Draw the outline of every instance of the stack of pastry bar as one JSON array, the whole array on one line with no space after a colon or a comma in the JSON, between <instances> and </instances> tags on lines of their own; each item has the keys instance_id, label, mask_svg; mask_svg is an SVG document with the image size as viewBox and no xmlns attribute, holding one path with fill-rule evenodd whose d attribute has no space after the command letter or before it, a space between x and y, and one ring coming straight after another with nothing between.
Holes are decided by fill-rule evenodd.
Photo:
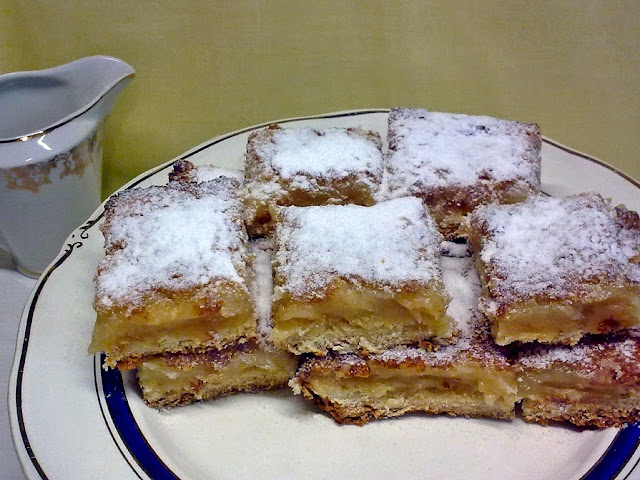
<instances>
[{"instance_id":1,"label":"stack of pastry bar","mask_svg":"<svg viewBox=\"0 0 640 480\"><path fill-rule=\"evenodd\" d=\"M512 418L518 397L516 377L506 353L492 341L484 318L477 311L479 281L463 245L461 258L441 257L439 250L440 235L427 220L418 235L414 231L418 222L411 208L431 213L440 232L447 238L458 238L461 219L479 205L495 201L503 203L517 202L538 191L540 178L540 138L537 126L489 118L427 112L423 110L393 109L389 117L389 153L386 158L385 189L378 198L393 198L370 208L371 221L363 222L364 212L353 213L346 228L341 222L328 222L324 231L307 231L310 219L291 222L287 211L276 233L277 246L286 250L275 271L292 272L299 257L306 259L300 269L323 280L331 269L307 258L309 245L339 257L346 246L348 255L341 261L351 264L354 252L361 251L353 263L363 272L332 313L344 319L343 306L356 305L351 323L373 329L368 335L378 336L379 326L368 319L379 315L391 333L374 344L351 342L349 354L339 342L326 356L307 358L291 383L295 391L314 401L341 423L361 424L375 418L401 415L411 411L500 418ZM398 309L392 310L371 301L360 301L372 297L378 282L377 272L388 268L395 276L383 288L396 293ZM429 245L434 246L428 261L409 263L398 251L416 251ZM389 212L375 217L374 209L397 201L396 224L391 224ZM285 294L294 288L287 283L311 285L315 282L283 274ZM275 334L278 330L279 304L283 300L275 300ZM421 296L406 296L412 291L421 291ZM295 228L300 241L294 246ZM331 233L334 223L342 228ZM427 280L424 275L430 270L433 276ZM366 338L362 332L356 330L355 335ZM410 335L398 336L405 329ZM312 293L305 296L313 303ZM429 315L429 322L419 320Z\"/></svg>"},{"instance_id":2,"label":"stack of pastry bar","mask_svg":"<svg viewBox=\"0 0 640 480\"><path fill-rule=\"evenodd\" d=\"M364 423L375 418L400 415L412 411L512 419L517 402L522 402L523 418L536 422L567 421L580 425L619 425L639 418L640 395L639 343L628 331L640 321L640 271L638 264L640 229L637 214L611 208L598 195L579 195L560 200L539 194L540 136L536 126L487 118L399 109L390 112L386 184L382 197L417 196L429 207L442 234L449 238L468 237L475 262L465 256L468 247L449 248L441 259L444 286L451 300L446 312L458 330L450 345L442 345L441 333L433 332L432 345L407 345L409 337L400 339L399 345L386 341L387 348L367 343L334 344L327 355L306 358L291 384L295 391L312 400L341 423ZM282 293L275 296L275 332L283 303L296 284L308 288L327 278L326 252L343 251L360 267L370 269L364 289L373 283L375 269L351 252L362 249L367 260L376 262L369 243L381 238L380 232L360 220L350 220L357 230L371 232L367 239L355 232L341 233L342 220L337 216L324 231L309 229L311 212L303 216L296 210L293 222L286 210L276 233L277 245L285 250L275 268L282 271ZM288 327L293 316L310 318L319 326L317 295L307 293L308 308L296 307L294 316L284 311ZM287 278L302 257L302 275L297 282ZM406 281L422 269L417 265L402 268ZM366 314L358 313L351 323L371 325ZM322 250L321 262L307 250L312 245ZM384 316L386 310L370 302L371 310ZM351 293L337 305L350 307ZM305 332L311 331L298 317L297 326ZM400 261L391 255L381 263ZM393 322L397 317L395 312L386 317ZM298 338L287 346L298 348ZM323 236L332 236L333 246ZM402 240L393 238L395 248ZM382 217L373 223L384 225ZM425 335L430 330L419 325Z\"/></svg>"},{"instance_id":3,"label":"stack of pastry bar","mask_svg":"<svg viewBox=\"0 0 640 480\"><path fill-rule=\"evenodd\" d=\"M99 266L96 278L95 308L97 315L90 352L106 352L106 367L136 369L144 400L152 406L163 407L181 405L238 391L251 391L285 386L294 373L298 363L296 355L271 343L271 245L268 239L247 240L244 218L254 218L247 226L254 236L269 232L274 225L269 215L288 203L373 203L372 194L382 178L381 140L378 134L357 129L301 130L292 133L274 126L251 136L247 150L247 190L256 195L241 197L242 174L213 167L195 167L188 162L176 162L168 185L125 191L112 198L105 207L105 221L101 228L105 237L105 256ZM314 164L319 157L328 172L325 183ZM362 163L366 172L359 174Z\"/></svg>"},{"instance_id":4,"label":"stack of pastry bar","mask_svg":"<svg viewBox=\"0 0 640 480\"><path fill-rule=\"evenodd\" d=\"M617 425L638 419L640 406L640 341L629 333L630 327L638 327L640 316L640 223L638 215L623 208L610 208L598 194L581 194L560 199L538 196L516 205L478 207L469 218L468 233L484 288L478 309L490 319L493 336L498 344L520 343L514 363L524 418L532 421L566 420L575 424L603 426Z\"/></svg>"},{"instance_id":5,"label":"stack of pastry bar","mask_svg":"<svg viewBox=\"0 0 640 480\"><path fill-rule=\"evenodd\" d=\"M210 176L201 183L189 182L189 171L177 168L179 174L167 185L125 191L112 198L105 207L105 221L102 227L106 251L97 273L95 306L97 317L90 352L106 351L106 365L123 369L137 368L145 402L160 407L187 404L196 400L244 390L248 391L285 386L298 363L293 355L272 348L268 343L268 318L259 307L265 291L264 267L266 250L258 245L249 246L243 224L239 181L204 169L199 174Z\"/></svg>"},{"instance_id":6,"label":"stack of pastry bar","mask_svg":"<svg viewBox=\"0 0 640 480\"><path fill-rule=\"evenodd\" d=\"M437 113L414 109L393 109L389 116L389 152L383 156L380 134L356 128L299 129L274 126L251 133L247 145L244 186L217 169L177 163L168 186L122 193L109 202L104 230L107 252L97 274L96 310L98 314L92 351L106 351L108 366L137 367L144 399L153 406L171 406L235 391L277 387L289 380L294 392L310 399L340 423L358 423L413 411L511 419L520 400L524 418L534 421L565 420L581 425L613 426L638 419L640 395L639 342L628 332L640 323L640 222L636 213L611 208L597 194L554 199L540 195L540 133L537 126L487 117ZM248 248L242 220L253 239Z\"/></svg>"}]
</instances>

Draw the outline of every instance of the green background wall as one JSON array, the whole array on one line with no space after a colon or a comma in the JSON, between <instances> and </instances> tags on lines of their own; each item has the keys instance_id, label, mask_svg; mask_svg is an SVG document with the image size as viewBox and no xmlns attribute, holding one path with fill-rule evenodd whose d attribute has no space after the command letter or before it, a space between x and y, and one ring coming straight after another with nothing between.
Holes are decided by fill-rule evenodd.
<instances>
[{"instance_id":1,"label":"green background wall","mask_svg":"<svg viewBox=\"0 0 640 480\"><path fill-rule=\"evenodd\" d=\"M640 2L570 1L432 1L186 1L0 1L0 72L45 68L87 55L107 54L123 58L137 69L137 76L120 99L107 125L105 151L104 196L138 173L171 158L208 138L239 128L284 117L308 115L353 108L418 106L436 110L483 114L538 123L545 135L603 160L640 179Z\"/></svg>"}]
</instances>

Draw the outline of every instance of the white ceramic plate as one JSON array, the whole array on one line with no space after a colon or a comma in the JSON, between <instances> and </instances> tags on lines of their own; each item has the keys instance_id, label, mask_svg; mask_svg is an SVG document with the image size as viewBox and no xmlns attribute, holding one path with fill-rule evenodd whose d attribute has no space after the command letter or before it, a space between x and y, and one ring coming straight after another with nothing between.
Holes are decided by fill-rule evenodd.
<instances>
[{"instance_id":1,"label":"white ceramic plate","mask_svg":"<svg viewBox=\"0 0 640 480\"><path fill-rule=\"evenodd\" d=\"M160 412L143 405L132 375L101 370L101 358L88 356L87 349L95 317L92 307L94 270L103 253L102 236L98 229L103 212L102 206L87 223L73 233L59 256L39 280L22 317L15 360L10 381L9 398L12 432L19 458L29 479L226 479L319 478L496 479L567 479L640 478L639 425L622 429L591 430L527 424L518 419L512 422L415 415L358 426L340 426L288 390L263 394L244 394ZM543 190L553 196L587 191L597 191L633 209L640 210L640 185L606 164L545 139L543 146ZM195 163L241 168L247 136L256 126L216 138L182 155ZM283 121L292 126L359 126L378 131L386 138L387 110L367 110ZM136 178L124 188L166 183L171 161Z\"/></svg>"}]
</instances>

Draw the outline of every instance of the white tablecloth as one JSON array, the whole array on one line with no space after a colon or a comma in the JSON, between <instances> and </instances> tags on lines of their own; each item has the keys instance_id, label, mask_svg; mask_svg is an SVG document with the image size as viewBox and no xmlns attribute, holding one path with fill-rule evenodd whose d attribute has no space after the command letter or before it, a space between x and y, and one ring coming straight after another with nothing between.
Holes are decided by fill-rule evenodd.
<instances>
[{"instance_id":1,"label":"white tablecloth","mask_svg":"<svg viewBox=\"0 0 640 480\"><path fill-rule=\"evenodd\" d=\"M0 393L3 399L2 413L0 417L0 477L4 480L24 480L25 478L18 461L13 445L10 432L7 402L7 395L9 376L14 356L17 330L20 318L27 299L36 282L35 280L25 277L17 272L9 256L0 249Z\"/></svg>"}]
</instances>

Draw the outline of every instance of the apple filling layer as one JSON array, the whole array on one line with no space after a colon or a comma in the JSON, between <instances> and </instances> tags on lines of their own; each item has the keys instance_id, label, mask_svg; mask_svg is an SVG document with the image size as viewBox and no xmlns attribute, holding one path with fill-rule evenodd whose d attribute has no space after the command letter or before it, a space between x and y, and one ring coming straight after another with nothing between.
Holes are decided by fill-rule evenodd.
<instances>
[{"instance_id":1,"label":"apple filling layer","mask_svg":"<svg viewBox=\"0 0 640 480\"><path fill-rule=\"evenodd\" d=\"M305 301L284 296L274 304L274 327L270 338L276 345L296 353L325 353L330 350L347 352L361 350L377 352L392 346L415 342L433 337L451 337L451 320L444 315L447 303L443 294L425 288L412 292L392 292L381 289L359 287L342 280L335 280L331 291L324 298Z\"/></svg>"},{"instance_id":2,"label":"apple filling layer","mask_svg":"<svg viewBox=\"0 0 640 480\"><path fill-rule=\"evenodd\" d=\"M587 299L578 302L556 301L539 302L532 300L517 303L507 313L495 317L492 326L492 332L497 343L503 345L516 341L527 342L538 341L544 343L558 343L575 344L587 333L603 333L625 329L636 326L640 317L640 299L635 288L602 287L598 293L597 298Z\"/></svg>"},{"instance_id":3,"label":"apple filling layer","mask_svg":"<svg viewBox=\"0 0 640 480\"><path fill-rule=\"evenodd\" d=\"M519 379L519 391L523 397L522 406L522 414L525 419L532 422L545 423L549 421L568 421L577 425L596 425L602 427L619 425L629 421L635 421L640 410L640 386L631 387L624 385L618 385L610 384L604 385L577 378L571 375L554 372L545 372L538 374L528 373Z\"/></svg>"},{"instance_id":4,"label":"apple filling layer","mask_svg":"<svg viewBox=\"0 0 640 480\"><path fill-rule=\"evenodd\" d=\"M194 351L210 348L221 348L255 336L255 321L250 304L248 293L245 289L230 287L220 289L218 298L199 298L191 292L174 293L171 297L161 297L144 302L142 306L129 313L123 308L99 310L90 347L90 353L104 351L107 355L107 364L124 369L133 368L142 358L163 352Z\"/></svg>"}]
</instances>

